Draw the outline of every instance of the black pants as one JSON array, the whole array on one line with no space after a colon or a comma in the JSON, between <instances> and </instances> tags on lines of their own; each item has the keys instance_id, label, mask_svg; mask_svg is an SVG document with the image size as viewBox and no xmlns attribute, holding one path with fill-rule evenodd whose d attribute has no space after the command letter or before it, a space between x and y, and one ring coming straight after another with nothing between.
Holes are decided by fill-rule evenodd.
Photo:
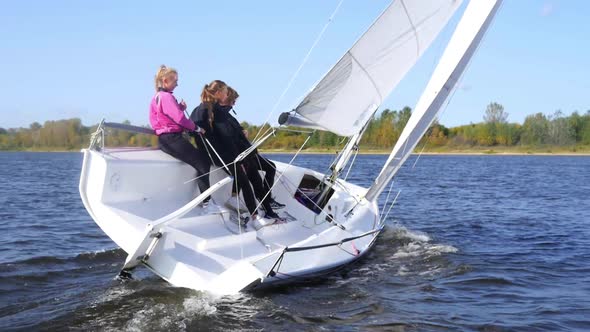
<instances>
[{"instance_id":1,"label":"black pants","mask_svg":"<svg viewBox=\"0 0 590 332\"><path fill-rule=\"evenodd\" d=\"M247 208L251 215L252 214L256 213L256 201L254 193L250 184L246 170L242 163L227 165L231 175L234 177L234 181L232 185L232 192L237 193L241 190L243 194L244 200Z\"/></svg>"},{"instance_id":2,"label":"black pants","mask_svg":"<svg viewBox=\"0 0 590 332\"><path fill-rule=\"evenodd\" d=\"M192 166L197 172L197 183L201 192L202 193L210 187L209 174L211 164L206 152L196 148L187 140L183 137L181 133L171 133L167 134L162 134L158 136L158 147L164 152Z\"/></svg>"},{"instance_id":3,"label":"black pants","mask_svg":"<svg viewBox=\"0 0 590 332\"><path fill-rule=\"evenodd\" d=\"M253 188L256 196L261 203L264 208L266 212L273 212L270 206L270 194L266 195L269 191L263 182L259 172L259 169L255 163L248 162L244 164L246 173L249 181Z\"/></svg>"},{"instance_id":4,"label":"black pants","mask_svg":"<svg viewBox=\"0 0 590 332\"><path fill-rule=\"evenodd\" d=\"M269 192L273 186L276 172L276 165L271 161L265 158L258 154L255 154L253 160L255 164L257 169L265 172L265 175L263 185L265 192ZM270 199L271 194L267 195Z\"/></svg>"},{"instance_id":5,"label":"black pants","mask_svg":"<svg viewBox=\"0 0 590 332\"><path fill-rule=\"evenodd\" d=\"M272 200L272 193L266 195L266 193L270 192L273 186L276 172L276 165L271 161L261 156L256 152L251 155L245 158L244 162L247 166L247 173L250 179L255 178L253 177L259 178L260 174L254 171L264 171L265 175L263 180L261 184L264 191L264 195L262 196L267 196L265 200ZM232 193L236 193L234 189L232 189Z\"/></svg>"},{"instance_id":6,"label":"black pants","mask_svg":"<svg viewBox=\"0 0 590 332\"><path fill-rule=\"evenodd\" d=\"M232 185L232 192L237 194L241 190L247 207L250 214L256 213L256 198L263 203L262 205L267 213L272 213L273 211L270 205L270 201L268 197L263 199L268 191L264 189L260 175L254 165L249 163L239 162L240 163L227 165L231 175L234 176L234 181Z\"/></svg>"}]
</instances>

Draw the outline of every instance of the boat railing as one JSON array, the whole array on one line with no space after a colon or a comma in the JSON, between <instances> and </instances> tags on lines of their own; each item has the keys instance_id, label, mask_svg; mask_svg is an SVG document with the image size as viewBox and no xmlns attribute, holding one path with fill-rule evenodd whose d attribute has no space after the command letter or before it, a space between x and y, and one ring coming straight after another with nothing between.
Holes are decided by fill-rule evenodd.
<instances>
[{"instance_id":1,"label":"boat railing","mask_svg":"<svg viewBox=\"0 0 590 332\"><path fill-rule=\"evenodd\" d=\"M337 242L327 243L316 245L297 247L291 247L287 246L283 248L279 255L265 276L266 278L275 276L286 254L290 252L296 252L312 250L319 249L327 247L336 246L341 246L345 243L349 242L368 236L381 232L384 226L361 234L356 236L345 238ZM266 256L266 257L257 261L259 262L270 256ZM358 255L358 252L354 254ZM376 237L373 239L373 242ZM254 265L257 263L256 261Z\"/></svg>"},{"instance_id":2,"label":"boat railing","mask_svg":"<svg viewBox=\"0 0 590 332\"><path fill-rule=\"evenodd\" d=\"M103 150L105 141L105 129L110 128L134 133L152 135L156 135L154 130L149 128L119 123L111 122L107 122L103 118L96 130L91 136L90 142L89 149L96 150Z\"/></svg>"},{"instance_id":3,"label":"boat railing","mask_svg":"<svg viewBox=\"0 0 590 332\"><path fill-rule=\"evenodd\" d=\"M130 132L146 134L151 135L156 135L155 131L149 128L131 125L118 123L110 122L104 122L104 127L128 131Z\"/></svg>"},{"instance_id":4,"label":"boat railing","mask_svg":"<svg viewBox=\"0 0 590 332\"><path fill-rule=\"evenodd\" d=\"M152 223L148 224L142 240L133 252L129 254L121 271L127 271L142 263L146 263L154 249L162 234L162 229L167 225L178 220L195 208L198 204L202 203L205 199L228 183L233 181L233 177L229 176L212 185L206 190L195 198L180 208L157 220Z\"/></svg>"}]
</instances>

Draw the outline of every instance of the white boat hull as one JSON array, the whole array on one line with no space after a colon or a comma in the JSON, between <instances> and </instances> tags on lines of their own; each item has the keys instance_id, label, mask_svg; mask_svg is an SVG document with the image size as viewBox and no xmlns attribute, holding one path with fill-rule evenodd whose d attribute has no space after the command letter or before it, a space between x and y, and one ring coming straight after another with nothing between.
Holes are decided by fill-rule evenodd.
<instances>
[{"instance_id":1,"label":"white boat hull","mask_svg":"<svg viewBox=\"0 0 590 332\"><path fill-rule=\"evenodd\" d=\"M314 171L277 162L277 181L272 195L287 206L278 213L287 221L255 230L251 225L241 229L234 221L237 216L235 211L224 207L206 210L192 205L199 194L193 168L157 150L135 149L105 151L84 150L84 160L80 182L80 192L83 203L94 220L113 241L130 255L125 266L132 267L141 263L173 285L220 294L231 294L246 290L290 281L339 268L359 258L370 249L382 227L376 203L359 199L367 190L341 180L333 187L334 192L321 213L315 213L294 195L298 187L321 180L324 175ZM231 181L220 182L228 175L218 168L210 174L212 200L221 207L231 195ZM355 205L354 213L347 213Z\"/></svg>"}]
</instances>

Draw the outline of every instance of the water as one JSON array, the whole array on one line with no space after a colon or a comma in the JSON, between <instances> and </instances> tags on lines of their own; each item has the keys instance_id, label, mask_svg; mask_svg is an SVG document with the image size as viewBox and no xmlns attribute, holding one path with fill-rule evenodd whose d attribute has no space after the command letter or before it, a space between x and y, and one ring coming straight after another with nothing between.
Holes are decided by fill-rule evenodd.
<instances>
[{"instance_id":1,"label":"water","mask_svg":"<svg viewBox=\"0 0 590 332\"><path fill-rule=\"evenodd\" d=\"M487 331L590 331L590 157L534 156L425 156L410 159L394 183L394 194L402 190L389 216L386 229L368 256L350 268L314 282L275 289L271 292L217 298L200 292L172 287L145 269L135 272L135 280L123 283L114 279L127 255L111 242L93 222L82 205L77 189L82 155L77 153L0 153L0 326L0 330L53 330L162 331L226 330L447 331L470 330ZM386 156L359 156L349 180L366 187L385 161ZM307 155L299 157L297 164L324 171L333 155ZM291 156L278 154L274 159L288 161Z\"/></svg>"}]
</instances>

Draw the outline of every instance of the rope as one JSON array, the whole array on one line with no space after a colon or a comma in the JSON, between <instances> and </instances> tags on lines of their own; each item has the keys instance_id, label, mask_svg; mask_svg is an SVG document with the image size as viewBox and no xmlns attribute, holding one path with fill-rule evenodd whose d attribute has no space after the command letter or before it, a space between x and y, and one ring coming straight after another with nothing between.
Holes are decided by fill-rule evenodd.
<instances>
[{"instance_id":1,"label":"rope","mask_svg":"<svg viewBox=\"0 0 590 332\"><path fill-rule=\"evenodd\" d=\"M348 170L344 178L345 182L347 180L350 172L355 162L356 158L358 154L358 146L355 150L355 155L354 153L353 159L349 166Z\"/></svg>"},{"instance_id":2,"label":"rope","mask_svg":"<svg viewBox=\"0 0 590 332\"><path fill-rule=\"evenodd\" d=\"M383 217L388 201L389 203L389 198L392 190L394 181L391 181L387 196L385 200L385 205L384 203L382 210L381 209L381 214Z\"/></svg>"},{"instance_id":3,"label":"rope","mask_svg":"<svg viewBox=\"0 0 590 332\"><path fill-rule=\"evenodd\" d=\"M227 166L234 163L235 162L232 162L228 164L226 164L214 148L208 139L206 138L200 137L206 142L217 157L222 165L227 171L227 172L231 174L231 173L228 167ZM211 158L211 155L208 156ZM208 151L208 148L207 149ZM208 152L209 154L209 151Z\"/></svg>"},{"instance_id":4,"label":"rope","mask_svg":"<svg viewBox=\"0 0 590 332\"><path fill-rule=\"evenodd\" d=\"M272 191L272 190L283 176L283 173L281 173L278 178L273 185L266 194L260 201L256 207L256 211L262 204L262 202ZM307 143L311 137L311 134L304 142L297 152L295 154L289 163L286 169L287 170L292 164L295 159L299 154L303 148Z\"/></svg>"},{"instance_id":5,"label":"rope","mask_svg":"<svg viewBox=\"0 0 590 332\"><path fill-rule=\"evenodd\" d=\"M401 192L401 190L399 190L397 194L391 204L387 212L382 218L380 222L380 224L383 224L388 216L390 212Z\"/></svg>"},{"instance_id":6,"label":"rope","mask_svg":"<svg viewBox=\"0 0 590 332\"><path fill-rule=\"evenodd\" d=\"M272 115L273 115L287 92L306 63L310 56L312 52L323 36L328 27L332 21L344 0L341 0L338 4L336 8L331 15L314 42L302 61L302 62L298 68L292 76L286 87L281 94L272 109L268 116L264 122L267 123ZM255 142L258 137L262 131L262 130L257 133L254 139Z\"/></svg>"},{"instance_id":7,"label":"rope","mask_svg":"<svg viewBox=\"0 0 590 332\"><path fill-rule=\"evenodd\" d=\"M308 199L313 205L323 212L325 210L321 207L307 195L303 192L298 189L296 184L292 183L288 178L282 179L283 172L281 174L271 189L275 187L279 182L283 184L283 188L288 192L293 195L297 192L301 193L304 197ZM330 216L330 222L331 222L341 227L341 222L332 216ZM349 191L348 192L344 186L340 186L343 190L345 192L350 196L356 199ZM292 159L285 170L285 171L291 166L293 161L296 157L300 150L299 150L295 156ZM292 190L282 181L286 181L291 186L296 189ZM318 223L314 220L314 225L318 225L328 220L322 220L322 222ZM325 213L327 217L330 214ZM340 185L337 181L336 184ZM305 225L302 226L306 227Z\"/></svg>"},{"instance_id":8,"label":"rope","mask_svg":"<svg viewBox=\"0 0 590 332\"><path fill-rule=\"evenodd\" d=\"M265 158L263 158L259 155L257 154L253 156L255 157L259 167L258 169L260 170L264 167L262 167L261 158L264 159L264 162L274 169L276 173L276 167L273 167L273 164ZM266 179L266 175L265 177L262 177L263 181L263 184L267 184L265 185L270 188L270 185ZM274 187L274 183L273 186L271 187ZM272 196L271 197L272 199Z\"/></svg>"}]
</instances>

